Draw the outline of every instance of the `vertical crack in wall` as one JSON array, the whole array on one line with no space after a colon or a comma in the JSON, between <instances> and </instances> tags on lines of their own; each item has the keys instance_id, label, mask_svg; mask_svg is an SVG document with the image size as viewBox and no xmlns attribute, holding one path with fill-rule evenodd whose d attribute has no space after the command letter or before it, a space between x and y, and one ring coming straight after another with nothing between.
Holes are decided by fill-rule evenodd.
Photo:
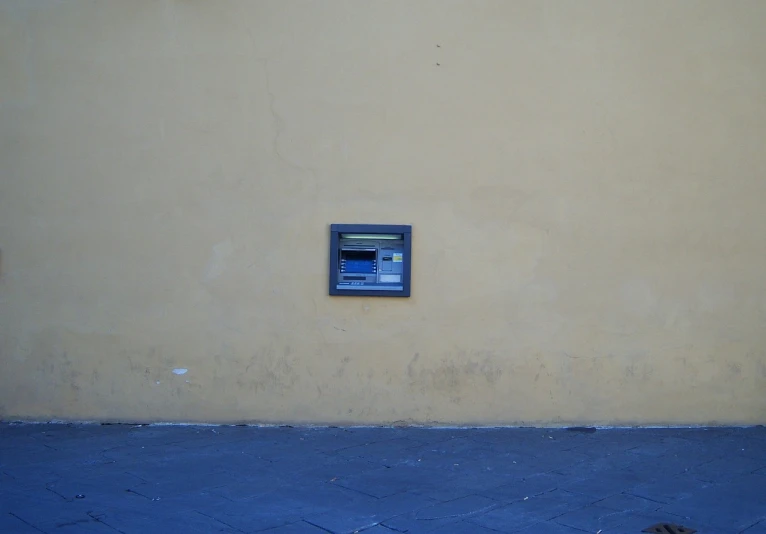
<instances>
[{"instance_id":1,"label":"vertical crack in wall","mask_svg":"<svg viewBox=\"0 0 766 534\"><path fill-rule=\"evenodd\" d=\"M297 163L284 155L280 149L280 139L283 133L284 127L284 120L278 113L275 106L276 97L271 86L271 77L268 63L268 59L262 58L259 60L262 63L265 77L266 89L269 100L269 108L272 118L274 130L274 135L272 139L272 150L279 160L289 167L311 176L314 193L315 197L318 197L318 181L316 169L304 166Z\"/></svg>"}]
</instances>

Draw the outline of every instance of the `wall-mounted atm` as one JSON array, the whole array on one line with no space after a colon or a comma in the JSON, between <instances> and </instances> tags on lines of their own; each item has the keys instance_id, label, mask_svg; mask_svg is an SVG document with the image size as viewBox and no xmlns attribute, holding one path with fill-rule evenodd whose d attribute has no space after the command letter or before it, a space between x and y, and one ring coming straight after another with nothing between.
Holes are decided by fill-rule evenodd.
<instances>
[{"instance_id":1,"label":"wall-mounted atm","mask_svg":"<svg viewBox=\"0 0 766 534\"><path fill-rule=\"evenodd\" d=\"M330 264L329 295L410 297L411 264L411 225L402 225L332 224L330 240Z\"/></svg>"}]
</instances>

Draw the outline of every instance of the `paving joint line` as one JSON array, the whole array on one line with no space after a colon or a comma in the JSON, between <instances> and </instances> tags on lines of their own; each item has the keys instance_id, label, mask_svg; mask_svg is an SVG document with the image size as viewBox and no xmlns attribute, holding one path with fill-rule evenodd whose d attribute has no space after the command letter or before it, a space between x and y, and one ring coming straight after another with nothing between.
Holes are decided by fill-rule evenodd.
<instances>
[{"instance_id":1,"label":"paving joint line","mask_svg":"<svg viewBox=\"0 0 766 534\"><path fill-rule=\"evenodd\" d=\"M19 516L13 513L14 512L9 512L9 516L10 515L23 523L36 530L45 534L45 532L34 525L28 522Z\"/></svg>"}]
</instances>

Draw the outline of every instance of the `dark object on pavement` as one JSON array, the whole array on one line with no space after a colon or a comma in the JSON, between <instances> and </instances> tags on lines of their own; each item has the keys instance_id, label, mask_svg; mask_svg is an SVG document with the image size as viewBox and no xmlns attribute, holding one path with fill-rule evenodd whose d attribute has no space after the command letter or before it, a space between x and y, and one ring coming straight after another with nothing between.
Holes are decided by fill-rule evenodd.
<instances>
[{"instance_id":1,"label":"dark object on pavement","mask_svg":"<svg viewBox=\"0 0 766 534\"><path fill-rule=\"evenodd\" d=\"M594 427L567 427L566 430L569 431L573 432L590 433L595 433L597 429Z\"/></svg>"},{"instance_id":2,"label":"dark object on pavement","mask_svg":"<svg viewBox=\"0 0 766 534\"><path fill-rule=\"evenodd\" d=\"M692 529L679 525L668 523L659 523L643 530L642 532L648 533L665 534L694 534L697 530Z\"/></svg>"}]
</instances>

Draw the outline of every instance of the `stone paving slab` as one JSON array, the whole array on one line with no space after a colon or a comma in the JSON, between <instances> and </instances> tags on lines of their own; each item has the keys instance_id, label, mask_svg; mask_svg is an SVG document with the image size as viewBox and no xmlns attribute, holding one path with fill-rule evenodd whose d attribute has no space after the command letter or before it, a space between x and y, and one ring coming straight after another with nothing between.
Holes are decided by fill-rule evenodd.
<instances>
[{"instance_id":1,"label":"stone paving slab","mask_svg":"<svg viewBox=\"0 0 766 534\"><path fill-rule=\"evenodd\" d=\"M429 532L446 534L503 532L528 534L633 533L660 522L682 524L704 534L766 534L766 431L765 427L691 429L377 428L34 424L2 423L0 427L0 533L240 533L262 532L280 534Z\"/></svg>"}]
</instances>

